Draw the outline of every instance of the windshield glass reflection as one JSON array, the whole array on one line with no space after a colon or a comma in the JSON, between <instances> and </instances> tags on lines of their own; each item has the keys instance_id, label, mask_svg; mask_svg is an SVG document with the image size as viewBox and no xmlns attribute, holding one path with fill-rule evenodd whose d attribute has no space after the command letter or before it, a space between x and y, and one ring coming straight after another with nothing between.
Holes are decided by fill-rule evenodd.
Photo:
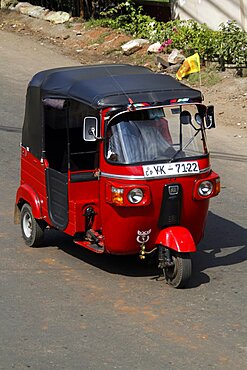
<instances>
[{"instance_id":1,"label":"windshield glass reflection","mask_svg":"<svg viewBox=\"0 0 247 370\"><path fill-rule=\"evenodd\" d=\"M185 109L191 113L192 120L191 124L184 125L180 123L180 114L183 110L183 106L176 106L152 109L125 113L120 115L113 119L107 130L106 151L106 156L109 161L116 162L123 164L128 164L162 161L167 162L183 158L203 156L207 153L204 135L202 128L194 119L196 112L198 115L198 107L195 105L186 105Z\"/></svg>"}]
</instances>

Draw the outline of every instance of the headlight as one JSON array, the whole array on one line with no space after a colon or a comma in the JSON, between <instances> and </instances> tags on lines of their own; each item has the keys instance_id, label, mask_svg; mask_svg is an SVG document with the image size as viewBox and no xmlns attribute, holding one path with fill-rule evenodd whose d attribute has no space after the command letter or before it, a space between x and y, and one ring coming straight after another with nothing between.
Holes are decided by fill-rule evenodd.
<instances>
[{"instance_id":1,"label":"headlight","mask_svg":"<svg viewBox=\"0 0 247 370\"><path fill-rule=\"evenodd\" d=\"M138 188L135 188L131 190L128 194L128 199L131 203L136 204L141 202L143 198L144 195L142 190Z\"/></svg>"},{"instance_id":2,"label":"headlight","mask_svg":"<svg viewBox=\"0 0 247 370\"><path fill-rule=\"evenodd\" d=\"M199 195L204 196L208 196L212 193L213 189L213 183L210 181L203 181L199 186L198 191Z\"/></svg>"}]
</instances>

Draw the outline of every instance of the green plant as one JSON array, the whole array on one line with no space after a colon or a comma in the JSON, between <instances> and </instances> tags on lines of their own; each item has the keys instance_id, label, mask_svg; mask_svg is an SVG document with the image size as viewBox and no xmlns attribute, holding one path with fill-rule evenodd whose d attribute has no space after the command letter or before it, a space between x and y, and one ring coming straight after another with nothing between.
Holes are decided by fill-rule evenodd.
<instances>
[{"instance_id":1,"label":"green plant","mask_svg":"<svg viewBox=\"0 0 247 370\"><path fill-rule=\"evenodd\" d=\"M140 37L148 39L151 42L159 41L162 45L159 51L170 52L175 48L183 50L185 56L189 56L197 52L199 53L201 60L218 60L223 67L225 63L235 64L237 67L247 65L247 33L240 28L235 21L229 21L225 24L221 24L219 30L215 31L208 28L206 24L200 24L193 20L184 21L174 20L166 23L157 21L153 18L144 14L142 6L137 6L130 0L121 3L100 14L102 18L90 21L91 26L97 26L110 27L114 29L118 29L132 35L134 37Z\"/></svg>"},{"instance_id":2,"label":"green plant","mask_svg":"<svg viewBox=\"0 0 247 370\"><path fill-rule=\"evenodd\" d=\"M140 37L144 37L148 38L152 40L156 37L156 26L158 22L153 18L147 15L143 15L143 8L140 6L136 7L133 2L130 0L119 4L115 7L111 8L105 12L101 12L102 19L101 20L101 24L104 26L108 26L113 28L122 30L129 34Z\"/></svg>"},{"instance_id":3,"label":"green plant","mask_svg":"<svg viewBox=\"0 0 247 370\"><path fill-rule=\"evenodd\" d=\"M221 24L219 33L218 38L219 50L218 54L220 59L222 63L232 63L238 66L242 66L247 64L247 33L240 28L235 21L229 21L225 24Z\"/></svg>"}]
</instances>

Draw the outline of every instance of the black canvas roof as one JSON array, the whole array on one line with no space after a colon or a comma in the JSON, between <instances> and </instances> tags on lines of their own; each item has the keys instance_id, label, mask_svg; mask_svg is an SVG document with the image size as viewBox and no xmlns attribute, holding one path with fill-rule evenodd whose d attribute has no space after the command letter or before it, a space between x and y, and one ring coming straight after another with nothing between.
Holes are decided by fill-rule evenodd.
<instances>
[{"instance_id":1,"label":"black canvas roof","mask_svg":"<svg viewBox=\"0 0 247 370\"><path fill-rule=\"evenodd\" d=\"M114 65L92 65L60 68L43 71L36 74L30 82L27 90L25 115L22 133L22 144L30 148L30 152L40 159L44 144L43 136L44 129L42 100L46 98L58 98L73 99L82 102L94 110L94 116L98 116L100 108L109 107L122 107L126 110L126 106L130 103L130 99L135 103L147 103L151 105L165 104L169 104L170 99L188 98L194 101L200 102L202 98L200 91L188 87L180 83L170 76L155 73L146 68L137 66L112 64Z\"/></svg>"},{"instance_id":2,"label":"black canvas roof","mask_svg":"<svg viewBox=\"0 0 247 370\"><path fill-rule=\"evenodd\" d=\"M130 97L134 103L145 102L152 104L163 103L169 99L180 98L189 98L200 101L202 97L200 91L188 87L184 85L167 75L155 73L144 67L125 65L111 65L93 65L61 68L48 70L37 73L30 82L29 87L39 88L41 97L51 96L73 98L81 101L97 109L108 106L121 106L129 103Z\"/></svg>"}]
</instances>

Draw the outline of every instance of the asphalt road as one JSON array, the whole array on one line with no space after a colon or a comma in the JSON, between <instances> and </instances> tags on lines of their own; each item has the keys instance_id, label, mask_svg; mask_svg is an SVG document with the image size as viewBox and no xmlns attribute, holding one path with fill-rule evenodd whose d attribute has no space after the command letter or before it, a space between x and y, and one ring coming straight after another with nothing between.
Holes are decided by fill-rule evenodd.
<instances>
[{"instance_id":1,"label":"asphalt road","mask_svg":"<svg viewBox=\"0 0 247 370\"><path fill-rule=\"evenodd\" d=\"M155 267L144 265L132 258L95 255L72 244L71 239L56 232L49 233L45 247L37 249L26 248L21 237L20 228L12 224L15 194L19 181L19 151L20 133L23 117L26 85L34 73L42 69L77 63L26 38L0 31L0 233L0 369L132 369L164 369L168 370L187 369L245 369L247 361L246 296L247 289L246 278L246 240L247 160L246 139L236 137L233 129L221 127L209 133L209 140L211 144L213 168L222 176L222 191L219 197L212 200L205 237L194 259L194 275L187 289L175 290L166 285L162 279L156 279L157 271Z\"/></svg>"}]
</instances>

